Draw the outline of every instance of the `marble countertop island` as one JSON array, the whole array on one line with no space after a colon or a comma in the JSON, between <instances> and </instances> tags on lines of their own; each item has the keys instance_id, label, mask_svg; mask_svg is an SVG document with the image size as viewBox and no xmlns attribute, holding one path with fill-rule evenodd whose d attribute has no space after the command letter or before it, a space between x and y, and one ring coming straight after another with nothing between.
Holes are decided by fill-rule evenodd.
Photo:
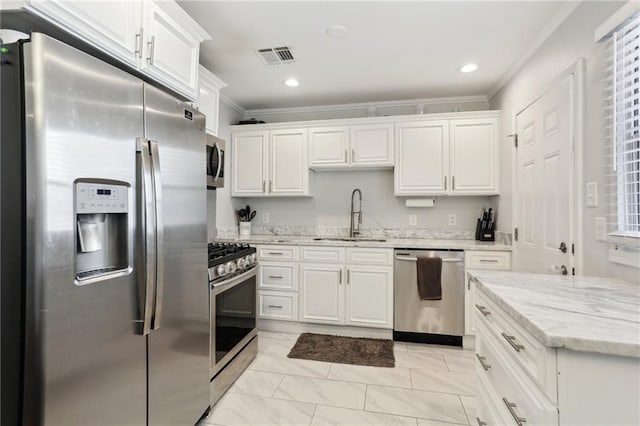
<instances>
[{"instance_id":1,"label":"marble countertop island","mask_svg":"<svg viewBox=\"0 0 640 426\"><path fill-rule=\"evenodd\" d=\"M568 349L578 351L617 355L640 358L640 283L633 283L606 278L569 276L490 271L470 270L469 274L471 279L484 294L497 304L520 325L548 347Z\"/></svg>"},{"instance_id":2,"label":"marble countertop island","mask_svg":"<svg viewBox=\"0 0 640 426\"><path fill-rule=\"evenodd\" d=\"M362 239L354 241L342 241L338 239L341 237L327 237L324 239L316 239L323 237L292 235L253 235L249 237L228 238L216 239L217 242L227 242L257 244L320 246L389 248L441 249L477 250L498 251L512 251L511 245L494 242L486 242L464 239L395 238L375 237L363 237Z\"/></svg>"}]
</instances>

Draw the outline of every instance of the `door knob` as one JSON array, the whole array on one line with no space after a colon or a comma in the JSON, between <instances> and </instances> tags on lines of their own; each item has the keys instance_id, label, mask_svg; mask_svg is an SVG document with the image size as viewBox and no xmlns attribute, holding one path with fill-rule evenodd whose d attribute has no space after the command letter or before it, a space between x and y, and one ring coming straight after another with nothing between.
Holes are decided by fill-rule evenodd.
<instances>
[{"instance_id":1,"label":"door knob","mask_svg":"<svg viewBox=\"0 0 640 426\"><path fill-rule=\"evenodd\" d=\"M550 273L559 273L562 275L568 275L568 269L565 265L561 265L559 268L557 265L552 265L549 270Z\"/></svg>"},{"instance_id":2,"label":"door knob","mask_svg":"<svg viewBox=\"0 0 640 426\"><path fill-rule=\"evenodd\" d=\"M562 253L566 253L567 251L567 246L565 242L561 242L559 248L559 249Z\"/></svg>"},{"instance_id":3,"label":"door knob","mask_svg":"<svg viewBox=\"0 0 640 426\"><path fill-rule=\"evenodd\" d=\"M568 275L568 270L566 266L565 265L561 265L560 270L561 268L561 274L564 275Z\"/></svg>"}]
</instances>

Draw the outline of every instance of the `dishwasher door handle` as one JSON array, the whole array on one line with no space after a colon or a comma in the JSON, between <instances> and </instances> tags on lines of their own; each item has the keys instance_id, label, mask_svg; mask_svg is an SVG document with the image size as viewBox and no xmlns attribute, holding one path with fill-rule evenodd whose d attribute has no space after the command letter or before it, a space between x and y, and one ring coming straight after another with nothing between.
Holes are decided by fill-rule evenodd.
<instances>
[{"instance_id":1,"label":"dishwasher door handle","mask_svg":"<svg viewBox=\"0 0 640 426\"><path fill-rule=\"evenodd\" d=\"M417 257L396 256L395 255L395 259L401 261L417 262ZM443 257L442 262L453 262L451 263L463 262L463 259L455 258L444 258Z\"/></svg>"}]
</instances>

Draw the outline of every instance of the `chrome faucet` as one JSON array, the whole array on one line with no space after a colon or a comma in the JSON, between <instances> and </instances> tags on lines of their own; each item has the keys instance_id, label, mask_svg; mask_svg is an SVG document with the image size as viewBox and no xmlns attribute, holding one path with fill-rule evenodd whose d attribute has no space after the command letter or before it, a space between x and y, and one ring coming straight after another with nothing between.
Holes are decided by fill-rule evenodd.
<instances>
[{"instance_id":1,"label":"chrome faucet","mask_svg":"<svg viewBox=\"0 0 640 426\"><path fill-rule=\"evenodd\" d=\"M354 189L351 196L351 201L350 224L350 237L352 238L357 236L360 234L360 230L359 226L362 222L362 194L360 189ZM354 211L354 198L357 192L359 200L359 207L358 211Z\"/></svg>"}]
</instances>

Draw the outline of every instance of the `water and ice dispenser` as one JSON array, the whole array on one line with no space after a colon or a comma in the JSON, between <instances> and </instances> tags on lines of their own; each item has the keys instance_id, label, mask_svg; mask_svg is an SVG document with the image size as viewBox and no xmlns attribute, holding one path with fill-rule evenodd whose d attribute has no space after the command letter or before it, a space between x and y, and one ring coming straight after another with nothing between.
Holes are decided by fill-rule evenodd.
<instances>
[{"instance_id":1,"label":"water and ice dispenser","mask_svg":"<svg viewBox=\"0 0 640 426\"><path fill-rule=\"evenodd\" d=\"M93 180L89 182L79 181L75 183L76 223L76 283L81 284L92 282L102 277L106 278L112 275L129 269L129 215L128 196L129 184L111 181L103 182Z\"/></svg>"}]
</instances>

